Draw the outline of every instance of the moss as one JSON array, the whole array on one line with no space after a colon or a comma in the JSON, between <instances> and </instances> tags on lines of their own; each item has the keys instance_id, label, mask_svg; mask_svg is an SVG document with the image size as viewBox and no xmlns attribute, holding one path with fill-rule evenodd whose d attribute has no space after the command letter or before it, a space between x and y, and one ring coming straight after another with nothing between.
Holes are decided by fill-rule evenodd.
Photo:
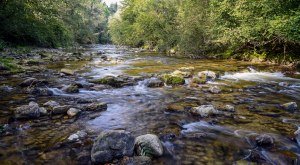
<instances>
[{"instance_id":1,"label":"moss","mask_svg":"<svg viewBox=\"0 0 300 165\"><path fill-rule=\"evenodd\" d=\"M192 79L192 83L199 84L205 84L206 82L206 77L203 77L199 78L194 78Z\"/></svg>"},{"instance_id":2,"label":"moss","mask_svg":"<svg viewBox=\"0 0 300 165\"><path fill-rule=\"evenodd\" d=\"M162 78L164 82L168 85L181 85L185 84L185 82L184 78L178 76L168 75L164 75Z\"/></svg>"},{"instance_id":3,"label":"moss","mask_svg":"<svg viewBox=\"0 0 300 165\"><path fill-rule=\"evenodd\" d=\"M0 58L0 65L1 65L9 71L13 73L21 72L23 70L19 67L21 66L18 66L12 58Z\"/></svg>"},{"instance_id":4,"label":"moss","mask_svg":"<svg viewBox=\"0 0 300 165\"><path fill-rule=\"evenodd\" d=\"M98 84L102 84L109 85L113 87L120 88L118 87L122 87L123 82L124 83L123 81L118 79L118 78L110 76L105 77L100 79L95 80L91 80L90 82Z\"/></svg>"}]
</instances>

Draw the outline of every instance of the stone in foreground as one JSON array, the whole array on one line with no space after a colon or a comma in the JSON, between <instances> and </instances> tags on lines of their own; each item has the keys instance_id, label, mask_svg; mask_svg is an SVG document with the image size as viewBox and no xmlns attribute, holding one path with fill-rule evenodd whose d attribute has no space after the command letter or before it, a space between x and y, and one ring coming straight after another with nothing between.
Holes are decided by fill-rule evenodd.
<instances>
[{"instance_id":1,"label":"stone in foreground","mask_svg":"<svg viewBox=\"0 0 300 165\"><path fill-rule=\"evenodd\" d=\"M93 163L98 164L102 164L110 162L114 160L115 159L119 159L125 156L132 156L134 151L134 137L132 136L128 133L124 131L103 131L97 138L93 145L91 153L91 158Z\"/></svg>"},{"instance_id":2,"label":"stone in foreground","mask_svg":"<svg viewBox=\"0 0 300 165\"><path fill-rule=\"evenodd\" d=\"M135 140L135 149L138 156L142 156L155 157L162 156L163 154L163 148L162 144L160 140L156 135L150 134L145 134L147 135L142 135L137 137Z\"/></svg>"},{"instance_id":3,"label":"stone in foreground","mask_svg":"<svg viewBox=\"0 0 300 165\"><path fill-rule=\"evenodd\" d=\"M41 111L44 112L44 109L41 109L38 104L34 102L30 102L29 105L24 105L20 107L16 108L15 113L15 118L20 119L30 119L39 118L41 114Z\"/></svg>"}]
</instances>

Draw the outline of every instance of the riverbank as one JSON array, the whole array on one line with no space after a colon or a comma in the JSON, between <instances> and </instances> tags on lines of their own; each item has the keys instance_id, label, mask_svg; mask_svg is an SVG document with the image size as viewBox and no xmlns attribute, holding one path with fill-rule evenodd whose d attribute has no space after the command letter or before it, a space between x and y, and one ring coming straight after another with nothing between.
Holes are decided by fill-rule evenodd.
<instances>
[{"instance_id":1,"label":"riverbank","mask_svg":"<svg viewBox=\"0 0 300 165\"><path fill-rule=\"evenodd\" d=\"M25 68L23 72L12 74L1 74L0 89L0 103L1 143L6 145L0 146L0 162L7 163L35 163L39 164L52 163L60 163L91 164L99 161L97 145L103 145L100 141L115 141L119 138L131 145L106 146L102 151L111 153L110 146L119 151L127 147L131 149L123 155L113 155L106 161L116 164L121 164L128 161L141 161L154 164L185 164L218 162L219 163L245 163L249 162L290 164L298 161L299 149L299 110L296 106L300 104L299 73L295 72L293 76L283 73L278 66L264 63L254 63L231 60L192 59L168 57L163 54L155 54L122 47L96 45L68 52L61 50L54 50L48 55L42 55L43 51L38 51L33 55L15 55L16 59L24 57L26 59L19 64ZM157 142L156 155L152 156L147 152L142 152L132 142L132 140L145 135ZM37 59L38 63L28 62L29 59ZM107 156L100 155L100 159ZM107 139L103 140L104 134ZM137 157L142 155L147 157Z\"/></svg>"}]
</instances>

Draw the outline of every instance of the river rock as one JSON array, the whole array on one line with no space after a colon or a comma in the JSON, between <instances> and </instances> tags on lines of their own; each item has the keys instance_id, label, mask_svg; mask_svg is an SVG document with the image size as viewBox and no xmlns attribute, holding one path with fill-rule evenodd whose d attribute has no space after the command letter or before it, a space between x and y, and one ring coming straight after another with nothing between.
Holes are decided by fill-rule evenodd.
<instances>
[{"instance_id":1,"label":"river rock","mask_svg":"<svg viewBox=\"0 0 300 165\"><path fill-rule=\"evenodd\" d=\"M84 131L77 131L77 132L73 134L68 137L68 141L75 142L73 141L77 141L86 137L87 135L88 134Z\"/></svg>"},{"instance_id":2,"label":"river rock","mask_svg":"<svg viewBox=\"0 0 300 165\"><path fill-rule=\"evenodd\" d=\"M119 131L113 130L115 131L105 131L101 133L100 134L96 139L93 145L91 153L91 158L93 163L98 164L102 164L110 162L115 159L117 159L121 158L125 156L132 156L134 151L134 137L128 133L124 131Z\"/></svg>"},{"instance_id":3,"label":"river rock","mask_svg":"<svg viewBox=\"0 0 300 165\"><path fill-rule=\"evenodd\" d=\"M67 112L68 116L73 117L77 115L81 112L81 110L74 108L70 108Z\"/></svg>"},{"instance_id":4,"label":"river rock","mask_svg":"<svg viewBox=\"0 0 300 165\"><path fill-rule=\"evenodd\" d=\"M192 114L199 115L202 117L206 117L211 115L215 115L219 114L219 111L215 109L213 105L202 105L198 107L193 107L190 111Z\"/></svg>"},{"instance_id":5,"label":"river rock","mask_svg":"<svg viewBox=\"0 0 300 165\"><path fill-rule=\"evenodd\" d=\"M39 118L41 114L41 111L43 111L43 109L41 110L38 104L34 102L30 102L29 105L24 105L16 108L15 113L15 118L20 119L24 119Z\"/></svg>"},{"instance_id":6,"label":"river rock","mask_svg":"<svg viewBox=\"0 0 300 165\"><path fill-rule=\"evenodd\" d=\"M19 86L24 87L26 87L34 85L38 83L38 80L35 78L29 78L25 80L19 84Z\"/></svg>"},{"instance_id":7,"label":"river rock","mask_svg":"<svg viewBox=\"0 0 300 165\"><path fill-rule=\"evenodd\" d=\"M103 111L107 109L107 104L105 103L93 103L83 106L83 109L81 110L88 111Z\"/></svg>"},{"instance_id":8,"label":"river rock","mask_svg":"<svg viewBox=\"0 0 300 165\"><path fill-rule=\"evenodd\" d=\"M288 111L292 111L292 112L297 110L298 107L296 102L288 102L290 103L286 103L281 105L284 109Z\"/></svg>"},{"instance_id":9,"label":"river rock","mask_svg":"<svg viewBox=\"0 0 300 165\"><path fill-rule=\"evenodd\" d=\"M163 148L162 144L160 140L156 135L150 134L145 134L147 135L143 135L136 137L135 142L135 149L138 156L147 156L151 157L162 156L163 152Z\"/></svg>"},{"instance_id":10,"label":"river rock","mask_svg":"<svg viewBox=\"0 0 300 165\"><path fill-rule=\"evenodd\" d=\"M185 79L183 77L171 75L172 74L165 74L167 75L163 75L162 78L164 82L168 85L175 85L173 86L180 85L184 85L185 83Z\"/></svg>"},{"instance_id":11,"label":"river rock","mask_svg":"<svg viewBox=\"0 0 300 165\"><path fill-rule=\"evenodd\" d=\"M261 135L260 135L255 138L255 139L257 146L264 147L272 147L274 145L274 141L275 141L273 137L269 135L265 134Z\"/></svg>"},{"instance_id":12,"label":"river rock","mask_svg":"<svg viewBox=\"0 0 300 165\"><path fill-rule=\"evenodd\" d=\"M35 88L31 88L27 89L27 92L33 95L42 96L52 96L54 94L53 91L49 90L48 88L44 88L34 87Z\"/></svg>"},{"instance_id":13,"label":"river rock","mask_svg":"<svg viewBox=\"0 0 300 165\"><path fill-rule=\"evenodd\" d=\"M148 80L146 84L147 87L152 88L160 87L164 86L164 82L159 79L155 78L152 78Z\"/></svg>"},{"instance_id":14,"label":"river rock","mask_svg":"<svg viewBox=\"0 0 300 165\"><path fill-rule=\"evenodd\" d=\"M63 68L62 70L61 68L61 73L68 75L74 75L75 73L75 71L70 69Z\"/></svg>"},{"instance_id":15,"label":"river rock","mask_svg":"<svg viewBox=\"0 0 300 165\"><path fill-rule=\"evenodd\" d=\"M221 92L221 89L217 86L212 86L209 88L209 92L215 94L217 94Z\"/></svg>"},{"instance_id":16,"label":"river rock","mask_svg":"<svg viewBox=\"0 0 300 165\"><path fill-rule=\"evenodd\" d=\"M51 100L43 104L44 106L53 108L54 107L59 106L59 103L58 103L54 101Z\"/></svg>"},{"instance_id":17,"label":"river rock","mask_svg":"<svg viewBox=\"0 0 300 165\"><path fill-rule=\"evenodd\" d=\"M63 91L67 93L79 93L79 89L77 85L73 84L66 86L62 88Z\"/></svg>"},{"instance_id":18,"label":"river rock","mask_svg":"<svg viewBox=\"0 0 300 165\"><path fill-rule=\"evenodd\" d=\"M209 71L203 71L198 73L198 77L201 79L206 79L206 81L212 81L216 79L217 78L217 74L215 72Z\"/></svg>"},{"instance_id":19,"label":"river rock","mask_svg":"<svg viewBox=\"0 0 300 165\"><path fill-rule=\"evenodd\" d=\"M66 114L67 112L71 107L68 105L65 105L61 106L57 106L53 107L52 111L51 109L51 114L55 115L62 114Z\"/></svg>"},{"instance_id":20,"label":"river rock","mask_svg":"<svg viewBox=\"0 0 300 165\"><path fill-rule=\"evenodd\" d=\"M171 75L175 76L180 77L188 78L192 76L192 73L187 71L185 72L177 70L175 70Z\"/></svg>"},{"instance_id":21,"label":"river rock","mask_svg":"<svg viewBox=\"0 0 300 165\"><path fill-rule=\"evenodd\" d=\"M203 79L202 77L202 79L195 77L193 79L192 77L191 83L196 84L205 84L206 82L206 78Z\"/></svg>"},{"instance_id":22,"label":"river rock","mask_svg":"<svg viewBox=\"0 0 300 165\"><path fill-rule=\"evenodd\" d=\"M118 88L123 87L125 82L124 81L122 78L118 77L110 76L106 76L106 77L99 79L89 81L96 84L102 84L109 85L113 87Z\"/></svg>"}]
</instances>

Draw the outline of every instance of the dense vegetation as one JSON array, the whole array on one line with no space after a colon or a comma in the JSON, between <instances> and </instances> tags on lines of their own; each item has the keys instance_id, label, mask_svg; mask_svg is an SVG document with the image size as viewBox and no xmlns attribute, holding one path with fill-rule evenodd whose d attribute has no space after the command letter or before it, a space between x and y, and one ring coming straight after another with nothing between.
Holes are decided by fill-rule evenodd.
<instances>
[{"instance_id":1,"label":"dense vegetation","mask_svg":"<svg viewBox=\"0 0 300 165\"><path fill-rule=\"evenodd\" d=\"M298 0L186 0L182 1L178 0L124 0L122 10L110 21L109 26L113 41L118 44L142 47L163 51L179 52L186 55L194 55L199 56L211 54L220 54L224 57L231 57L235 55L239 55L244 58L259 57L276 59L277 62L286 61L294 61L300 58L300 4Z\"/></svg>"},{"instance_id":2,"label":"dense vegetation","mask_svg":"<svg viewBox=\"0 0 300 165\"><path fill-rule=\"evenodd\" d=\"M31 0L2 0L0 3L0 48L6 44L23 45L30 45L46 47L57 47L73 45L75 43L83 44L88 43L93 43L99 41L105 43L109 41L109 38L107 30L107 25L108 17L117 10L117 5L112 5L109 7L100 0L45 0L41 1Z\"/></svg>"}]
</instances>

